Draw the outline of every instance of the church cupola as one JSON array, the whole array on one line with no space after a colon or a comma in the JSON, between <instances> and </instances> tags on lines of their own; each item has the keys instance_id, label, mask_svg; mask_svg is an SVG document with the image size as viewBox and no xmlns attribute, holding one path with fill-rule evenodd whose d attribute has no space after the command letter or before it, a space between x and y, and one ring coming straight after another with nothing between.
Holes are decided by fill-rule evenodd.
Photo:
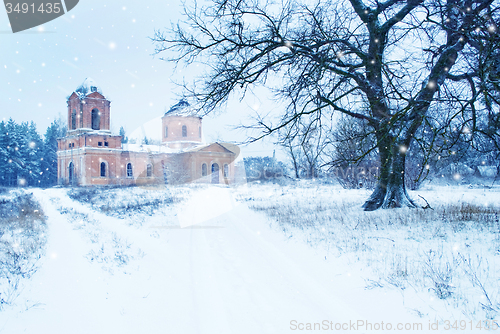
<instances>
[{"instance_id":1,"label":"church cupola","mask_svg":"<svg viewBox=\"0 0 500 334\"><path fill-rule=\"evenodd\" d=\"M104 97L101 90L91 78L86 78L84 82L75 90L67 100L68 108L68 133L74 132L78 133L87 132L95 132L110 133L110 101Z\"/></svg>"},{"instance_id":2,"label":"church cupola","mask_svg":"<svg viewBox=\"0 0 500 334\"><path fill-rule=\"evenodd\" d=\"M202 142L202 120L186 100L181 100L167 111L162 118L162 142L168 146L174 148L187 147L192 145L196 145Z\"/></svg>"}]
</instances>

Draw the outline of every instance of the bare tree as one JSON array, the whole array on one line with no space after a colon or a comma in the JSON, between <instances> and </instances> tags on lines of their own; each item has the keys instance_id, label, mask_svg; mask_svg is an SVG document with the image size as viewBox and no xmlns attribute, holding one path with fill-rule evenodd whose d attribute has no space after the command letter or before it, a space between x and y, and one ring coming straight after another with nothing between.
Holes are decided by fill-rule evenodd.
<instances>
[{"instance_id":1,"label":"bare tree","mask_svg":"<svg viewBox=\"0 0 500 334\"><path fill-rule=\"evenodd\" d=\"M301 150L298 147L298 145L294 137L286 136L282 139L281 144L281 146L284 148L286 153L290 159L295 178L300 178L300 162L302 158Z\"/></svg>"},{"instance_id":2,"label":"bare tree","mask_svg":"<svg viewBox=\"0 0 500 334\"><path fill-rule=\"evenodd\" d=\"M326 153L329 163L329 174L334 175L342 186L349 189L362 187L374 189L379 170L379 165L376 161L376 153L375 155L376 141L373 133L368 127L365 121L347 116L341 116L337 121L336 125L331 134L333 142L330 149Z\"/></svg>"},{"instance_id":3,"label":"bare tree","mask_svg":"<svg viewBox=\"0 0 500 334\"><path fill-rule=\"evenodd\" d=\"M307 117L303 117L302 119L291 126L284 128L280 131L280 143L285 149L292 162L292 166L294 170L296 179L302 176L309 178L314 178L318 177L323 163L324 152L330 143L331 139L329 135L331 131L327 125L322 123L318 118L312 120Z\"/></svg>"},{"instance_id":4,"label":"bare tree","mask_svg":"<svg viewBox=\"0 0 500 334\"><path fill-rule=\"evenodd\" d=\"M493 74L496 64L482 45L489 45L493 35L497 34L499 15L499 0L408 0L351 0L302 2L298 0L269 1L249 0L213 0L213 5L185 7L186 20L164 33L157 31L154 38L158 54L168 51L166 60L188 64L198 61L207 64L209 69L194 85L186 88L188 93L198 100L200 108L205 113L211 112L227 101L231 94L237 92L242 97L256 85L265 85L288 104L276 123L264 118L255 125L263 129L262 136L270 135L298 122L305 116L314 115L318 120L336 111L364 121L373 129L381 167L378 183L372 195L364 204L365 210L406 206L415 207L405 188L405 162L407 151L419 130L426 120L429 110L448 108L451 120L457 120L452 114L475 107L480 95L485 93L477 71L482 63L484 70ZM476 108L473 114L482 110Z\"/></svg>"},{"instance_id":5,"label":"bare tree","mask_svg":"<svg viewBox=\"0 0 500 334\"><path fill-rule=\"evenodd\" d=\"M168 184L173 185L184 184L189 181L191 176L188 168L189 164L189 160L187 154L172 154L168 159L165 165L165 169L166 175L168 182Z\"/></svg>"}]
</instances>

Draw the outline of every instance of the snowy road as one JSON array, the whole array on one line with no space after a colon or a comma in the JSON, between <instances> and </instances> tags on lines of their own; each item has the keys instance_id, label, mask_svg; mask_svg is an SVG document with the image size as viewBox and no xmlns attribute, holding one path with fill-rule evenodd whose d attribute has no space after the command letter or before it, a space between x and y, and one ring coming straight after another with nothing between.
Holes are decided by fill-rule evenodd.
<instances>
[{"instance_id":1,"label":"snowy road","mask_svg":"<svg viewBox=\"0 0 500 334\"><path fill-rule=\"evenodd\" d=\"M160 225L146 222L142 227L126 224L123 220L107 216L68 198L63 189L32 190L41 203L48 218L49 236L46 255L39 270L31 280L27 281L15 307L0 313L0 333L51 333L218 333L292 333L290 322L319 322L326 320L343 322L361 319L378 319L385 314L376 295L365 296L363 280L358 276L347 273L341 265L316 253L309 247L284 240L283 235L270 229L263 216L250 210L243 204L211 204L204 208L192 201L182 204L178 215L179 225ZM113 243L132 258L124 265L89 260L89 252L97 247L87 236L94 226L106 248ZM61 214L61 204L87 216L93 223L84 227L68 220L67 215ZM397 299L395 305L385 304L391 311L391 318L401 320L409 317ZM229 188L209 188L211 198L231 198ZM208 221L196 220L196 225L188 224L182 216L187 213L200 217L213 215ZM114 240L121 240L122 246L118 246Z\"/></svg>"}]
</instances>

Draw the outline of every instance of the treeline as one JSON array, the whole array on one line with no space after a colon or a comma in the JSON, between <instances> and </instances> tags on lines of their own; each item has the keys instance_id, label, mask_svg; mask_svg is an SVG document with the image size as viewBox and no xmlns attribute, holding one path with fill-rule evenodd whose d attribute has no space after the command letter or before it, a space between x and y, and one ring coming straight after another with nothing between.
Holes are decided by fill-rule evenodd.
<instances>
[{"instance_id":1,"label":"treeline","mask_svg":"<svg viewBox=\"0 0 500 334\"><path fill-rule=\"evenodd\" d=\"M339 117L333 124L323 123L319 126L299 125L299 131L294 138L282 138L281 145L286 155L286 161L282 162L270 157L244 157L244 165L247 181L273 181L284 178L305 179L320 178L328 182L335 180L345 188L374 188L377 183L380 171L380 165L374 132L368 129L365 123L350 117ZM406 147L399 148L407 151L405 161L405 184L408 189L417 190L425 179L447 184L495 184L500 178L500 114L476 118L476 128L481 130L471 131L474 125L470 124L470 128L442 121L445 125L440 125L438 114L433 122L423 126L417 133L418 137L411 142L411 151Z\"/></svg>"},{"instance_id":2,"label":"treeline","mask_svg":"<svg viewBox=\"0 0 500 334\"><path fill-rule=\"evenodd\" d=\"M31 123L25 122L18 124L11 118L9 120L0 122L0 186L33 186L48 187L57 184L57 138L65 135L66 127L60 119L54 121L47 129L43 138L37 131L36 124L32 121Z\"/></svg>"}]
</instances>

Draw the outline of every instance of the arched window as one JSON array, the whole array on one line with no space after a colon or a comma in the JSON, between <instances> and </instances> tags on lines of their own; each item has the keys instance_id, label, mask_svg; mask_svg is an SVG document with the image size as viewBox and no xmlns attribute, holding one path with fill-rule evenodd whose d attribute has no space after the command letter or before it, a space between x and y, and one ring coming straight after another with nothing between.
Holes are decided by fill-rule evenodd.
<instances>
[{"instance_id":1,"label":"arched window","mask_svg":"<svg viewBox=\"0 0 500 334\"><path fill-rule=\"evenodd\" d=\"M71 114L71 128L72 130L76 129L76 111L74 108Z\"/></svg>"},{"instance_id":2,"label":"arched window","mask_svg":"<svg viewBox=\"0 0 500 334\"><path fill-rule=\"evenodd\" d=\"M70 162L68 166L68 175L69 183L72 184L74 183L74 166L73 162Z\"/></svg>"},{"instance_id":3,"label":"arched window","mask_svg":"<svg viewBox=\"0 0 500 334\"><path fill-rule=\"evenodd\" d=\"M106 164L105 162L101 162L100 167L100 176L102 177L106 177Z\"/></svg>"},{"instance_id":4,"label":"arched window","mask_svg":"<svg viewBox=\"0 0 500 334\"><path fill-rule=\"evenodd\" d=\"M165 126L165 138L168 138L168 126Z\"/></svg>"},{"instance_id":5,"label":"arched window","mask_svg":"<svg viewBox=\"0 0 500 334\"><path fill-rule=\"evenodd\" d=\"M132 164L130 163L129 162L126 166L127 177L133 177L133 175Z\"/></svg>"},{"instance_id":6,"label":"arched window","mask_svg":"<svg viewBox=\"0 0 500 334\"><path fill-rule=\"evenodd\" d=\"M202 165L202 176L206 176L207 174L207 165L208 164L204 163Z\"/></svg>"},{"instance_id":7,"label":"arched window","mask_svg":"<svg viewBox=\"0 0 500 334\"><path fill-rule=\"evenodd\" d=\"M223 173L224 178L228 178L229 176L229 168L228 164L224 164Z\"/></svg>"},{"instance_id":8,"label":"arched window","mask_svg":"<svg viewBox=\"0 0 500 334\"><path fill-rule=\"evenodd\" d=\"M94 130L99 130L100 128L100 113L98 109L93 109L91 115L91 128Z\"/></svg>"},{"instance_id":9,"label":"arched window","mask_svg":"<svg viewBox=\"0 0 500 334\"><path fill-rule=\"evenodd\" d=\"M152 175L152 166L153 165L149 164L147 166L147 177L151 177Z\"/></svg>"},{"instance_id":10,"label":"arched window","mask_svg":"<svg viewBox=\"0 0 500 334\"><path fill-rule=\"evenodd\" d=\"M212 183L215 184L219 184L219 165L217 163L213 163L211 168L212 172Z\"/></svg>"},{"instance_id":11,"label":"arched window","mask_svg":"<svg viewBox=\"0 0 500 334\"><path fill-rule=\"evenodd\" d=\"M182 128L182 137L187 137L187 129L186 125L183 125Z\"/></svg>"}]
</instances>

